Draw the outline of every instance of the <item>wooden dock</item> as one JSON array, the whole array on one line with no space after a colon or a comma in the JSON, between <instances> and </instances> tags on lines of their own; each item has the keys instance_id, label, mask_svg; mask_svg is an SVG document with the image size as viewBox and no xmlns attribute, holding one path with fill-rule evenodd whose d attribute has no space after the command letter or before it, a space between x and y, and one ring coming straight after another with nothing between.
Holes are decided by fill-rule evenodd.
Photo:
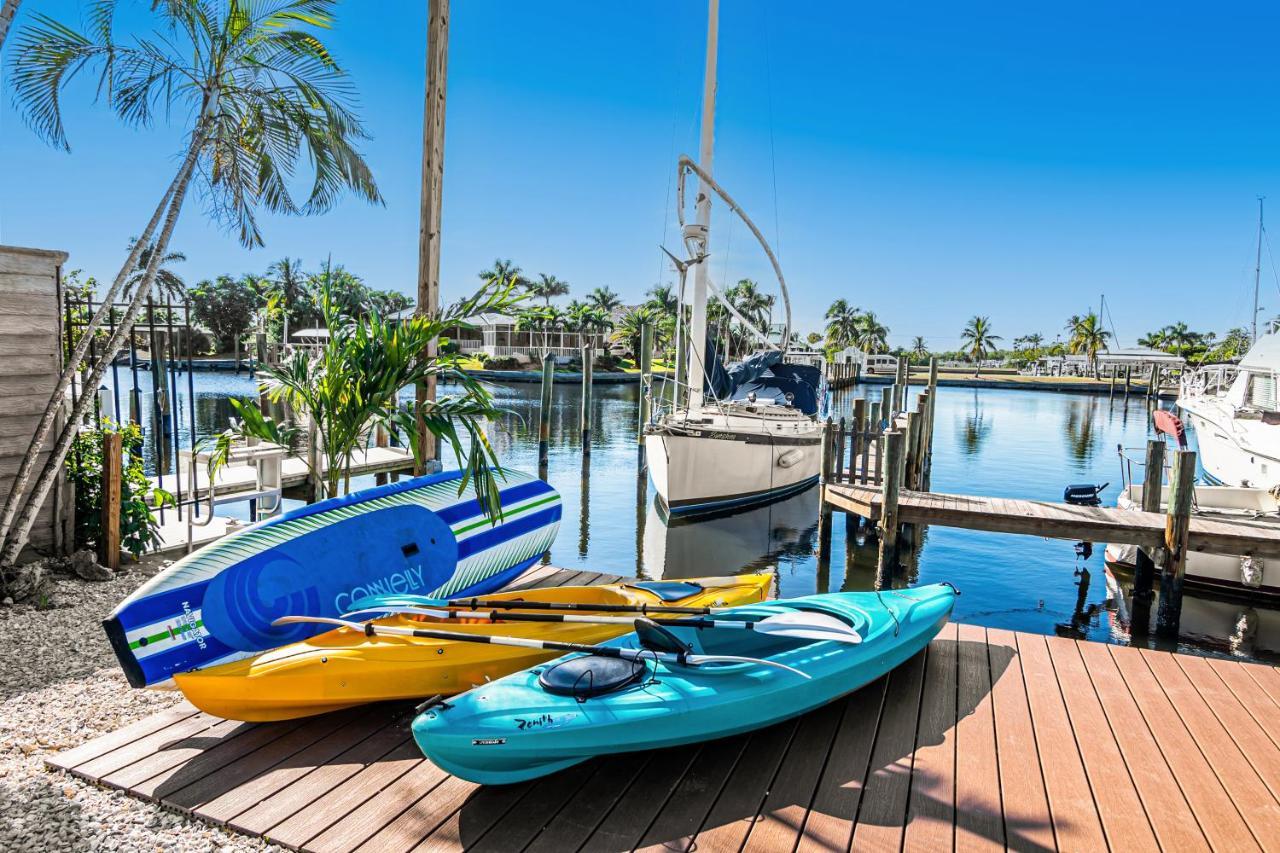
<instances>
[{"instance_id":1,"label":"wooden dock","mask_svg":"<svg viewBox=\"0 0 1280 853\"><path fill-rule=\"evenodd\" d=\"M903 490L898 492L898 521L905 524L938 525L976 530L1098 542L1132 544L1152 549L1164 546L1167 515L1106 507L1091 507L1036 501ZM1226 520L1193 516L1190 521L1189 550L1225 554L1245 554L1268 558L1280 558L1280 530L1274 524L1254 523L1240 519ZM876 521L881 515L882 489L876 486L851 483L826 485L824 498L836 508Z\"/></svg>"},{"instance_id":2,"label":"wooden dock","mask_svg":"<svg viewBox=\"0 0 1280 853\"><path fill-rule=\"evenodd\" d=\"M887 676L816 712L771 728L698 746L598 759L531 783L483 788L447 775L422 757L409 734L409 706L373 706L285 724L241 724L207 716L184 704L50 758L53 768L291 848L316 851L587 850L1160 850L1259 849L1277 847L1280 822L1280 674L1273 667L950 624L928 649ZM610 582L615 576L541 568L524 575L518 587Z\"/></svg>"}]
</instances>

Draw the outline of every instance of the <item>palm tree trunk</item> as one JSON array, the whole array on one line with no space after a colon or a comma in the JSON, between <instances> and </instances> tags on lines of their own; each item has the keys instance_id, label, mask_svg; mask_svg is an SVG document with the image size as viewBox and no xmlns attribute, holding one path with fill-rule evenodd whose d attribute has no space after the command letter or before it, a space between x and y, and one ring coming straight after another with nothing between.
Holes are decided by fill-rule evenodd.
<instances>
[{"instance_id":1,"label":"palm tree trunk","mask_svg":"<svg viewBox=\"0 0 1280 853\"><path fill-rule=\"evenodd\" d=\"M101 383L107 368L131 331L142 305L151 290L162 258L167 250L203 141L203 120L193 130L191 143L172 190L172 197L150 262L128 308L105 348L102 356L91 372L85 387L94 389ZM76 401L53 449L13 527L8 532L0 559L0 565L13 565L26 544L38 513L54 483L77 433L77 425L96 395L85 393ZM18 484L15 480L13 491L18 492Z\"/></svg>"},{"instance_id":2,"label":"palm tree trunk","mask_svg":"<svg viewBox=\"0 0 1280 853\"><path fill-rule=\"evenodd\" d=\"M62 407L68 386L75 376L92 340L112 309L112 304L137 264L140 254L149 243L182 177L181 171L165 193L143 233L135 242L126 261L69 356L18 470L0 516L0 543L7 537L19 504L20 498L29 480L39 453L43 451L49 433ZM0 14L0 41L2 41L4 21Z\"/></svg>"},{"instance_id":3,"label":"palm tree trunk","mask_svg":"<svg viewBox=\"0 0 1280 853\"><path fill-rule=\"evenodd\" d=\"M20 0L3 0L3 6L0 6L0 47L2 47L9 29L17 13L20 2Z\"/></svg>"}]
</instances>

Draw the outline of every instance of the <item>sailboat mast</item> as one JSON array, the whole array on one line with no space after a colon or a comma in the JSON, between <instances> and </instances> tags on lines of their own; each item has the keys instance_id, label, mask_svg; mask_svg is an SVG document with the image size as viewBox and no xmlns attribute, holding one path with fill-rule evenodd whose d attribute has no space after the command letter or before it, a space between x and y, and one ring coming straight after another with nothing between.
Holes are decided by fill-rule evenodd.
<instances>
[{"instance_id":1,"label":"sailboat mast","mask_svg":"<svg viewBox=\"0 0 1280 853\"><path fill-rule=\"evenodd\" d=\"M1255 285L1252 320L1252 342L1256 342L1258 338L1257 325L1257 317L1259 310L1260 270L1261 253L1263 233L1263 209L1264 197L1258 197L1259 207L1257 250L1255 269Z\"/></svg>"},{"instance_id":2,"label":"sailboat mast","mask_svg":"<svg viewBox=\"0 0 1280 853\"><path fill-rule=\"evenodd\" d=\"M707 284L708 264L705 259L694 264L694 277L688 347L688 363L689 407L696 407L702 403L703 391L708 288ZM719 0L709 0L705 69L702 105L699 165L708 175L712 174L717 63ZM709 250L709 234L711 214L711 190L700 177L696 206L696 222L702 234L704 252Z\"/></svg>"}]
</instances>

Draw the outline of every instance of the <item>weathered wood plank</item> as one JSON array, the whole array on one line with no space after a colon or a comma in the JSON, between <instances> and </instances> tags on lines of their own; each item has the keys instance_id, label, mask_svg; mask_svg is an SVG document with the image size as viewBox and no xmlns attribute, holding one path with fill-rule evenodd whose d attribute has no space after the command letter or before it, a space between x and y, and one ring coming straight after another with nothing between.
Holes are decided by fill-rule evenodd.
<instances>
[{"instance_id":1,"label":"weathered wood plank","mask_svg":"<svg viewBox=\"0 0 1280 853\"><path fill-rule=\"evenodd\" d=\"M701 747L689 748L682 747L659 751L637 776L625 794L625 804L613 808L582 845L584 850L626 850L636 847L690 767L702 754Z\"/></svg>"},{"instance_id":2,"label":"weathered wood plank","mask_svg":"<svg viewBox=\"0 0 1280 853\"><path fill-rule=\"evenodd\" d=\"M172 708L159 712L120 729L54 755L46 759L46 763L57 768L70 770L84 763L198 714L198 710L183 700Z\"/></svg>"},{"instance_id":3,"label":"weathered wood plank","mask_svg":"<svg viewBox=\"0 0 1280 853\"><path fill-rule=\"evenodd\" d=\"M0 245L0 272L18 274L52 275L55 269L65 263L68 257L67 253L59 250L50 250L4 245Z\"/></svg>"},{"instance_id":4,"label":"weathered wood plank","mask_svg":"<svg viewBox=\"0 0 1280 853\"><path fill-rule=\"evenodd\" d=\"M607 816L619 803L637 777L654 758L654 754L632 752L598 760L595 774L557 813L548 820L542 830L524 849L531 852L557 853L564 850L578 850Z\"/></svg>"},{"instance_id":5,"label":"weathered wood plank","mask_svg":"<svg viewBox=\"0 0 1280 853\"><path fill-rule=\"evenodd\" d=\"M770 785L792 741L798 721L792 720L755 732L749 744L694 839L692 847L700 852L740 850L755 821Z\"/></svg>"},{"instance_id":6,"label":"weathered wood plank","mask_svg":"<svg viewBox=\"0 0 1280 853\"><path fill-rule=\"evenodd\" d=\"M954 623L948 623L927 648L923 690L912 763L912 780L903 848L940 851L953 849L955 821L956 739L957 636Z\"/></svg>"},{"instance_id":7,"label":"weathered wood plank","mask_svg":"<svg viewBox=\"0 0 1280 853\"><path fill-rule=\"evenodd\" d=\"M958 648L956 750L955 843L958 850L1004 850L1005 838L1000 799L1000 778L993 705L992 680L985 629L979 626L963 624L958 626Z\"/></svg>"},{"instance_id":8,"label":"weathered wood plank","mask_svg":"<svg viewBox=\"0 0 1280 853\"><path fill-rule=\"evenodd\" d=\"M460 849L468 850L530 790L531 783L478 787L466 801L413 849L413 853L443 853Z\"/></svg>"},{"instance_id":9,"label":"weathered wood plank","mask_svg":"<svg viewBox=\"0 0 1280 853\"><path fill-rule=\"evenodd\" d=\"M750 736L742 735L705 744L699 752L697 760L686 772L641 839L637 849L648 851L688 849L723 787L741 759L750 740Z\"/></svg>"},{"instance_id":10,"label":"weathered wood plank","mask_svg":"<svg viewBox=\"0 0 1280 853\"><path fill-rule=\"evenodd\" d=\"M183 742L192 735L210 730L224 721L202 712L174 723L153 733L129 742L111 751L83 763L74 768L75 773L96 781L137 761L143 760Z\"/></svg>"},{"instance_id":11,"label":"weathered wood plank","mask_svg":"<svg viewBox=\"0 0 1280 853\"><path fill-rule=\"evenodd\" d=\"M307 849L319 853L343 853L354 850L369 840L414 804L432 796L451 777L429 761L422 759L406 772L397 776L323 831L306 842Z\"/></svg>"},{"instance_id":12,"label":"weathered wood plank","mask_svg":"<svg viewBox=\"0 0 1280 853\"><path fill-rule=\"evenodd\" d=\"M586 763L577 765L538 782L501 818L469 845L469 850L499 853L512 850L523 850L546 823L548 816L556 814L591 776L596 769L595 764Z\"/></svg>"}]
</instances>

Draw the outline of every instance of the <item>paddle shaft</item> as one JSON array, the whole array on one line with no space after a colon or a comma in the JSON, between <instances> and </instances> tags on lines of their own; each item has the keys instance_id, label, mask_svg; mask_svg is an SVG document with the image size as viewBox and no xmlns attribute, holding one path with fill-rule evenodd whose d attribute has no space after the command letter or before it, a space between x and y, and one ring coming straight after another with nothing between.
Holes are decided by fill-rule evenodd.
<instances>
[{"instance_id":1,"label":"paddle shaft","mask_svg":"<svg viewBox=\"0 0 1280 853\"><path fill-rule=\"evenodd\" d=\"M502 601L474 598L461 600L449 600L443 603L445 607L474 610L485 608L533 610L557 610L655 614L678 614L711 615L729 608L650 605L594 604L567 602L526 601L518 600Z\"/></svg>"},{"instance_id":2,"label":"paddle shaft","mask_svg":"<svg viewBox=\"0 0 1280 853\"><path fill-rule=\"evenodd\" d=\"M502 613L490 611L435 610L424 608L403 608L390 612L411 615L420 615L442 619L460 619L467 618L491 622L516 621L546 623L603 624L634 625L634 620L627 617L600 616L595 615ZM698 629L733 629L759 631L763 633L775 633L781 630L766 619L758 622L706 619L663 619L657 621L665 627L678 627ZM835 633L852 633L852 629L837 631L827 626L797 624L788 628L824 631Z\"/></svg>"}]
</instances>

